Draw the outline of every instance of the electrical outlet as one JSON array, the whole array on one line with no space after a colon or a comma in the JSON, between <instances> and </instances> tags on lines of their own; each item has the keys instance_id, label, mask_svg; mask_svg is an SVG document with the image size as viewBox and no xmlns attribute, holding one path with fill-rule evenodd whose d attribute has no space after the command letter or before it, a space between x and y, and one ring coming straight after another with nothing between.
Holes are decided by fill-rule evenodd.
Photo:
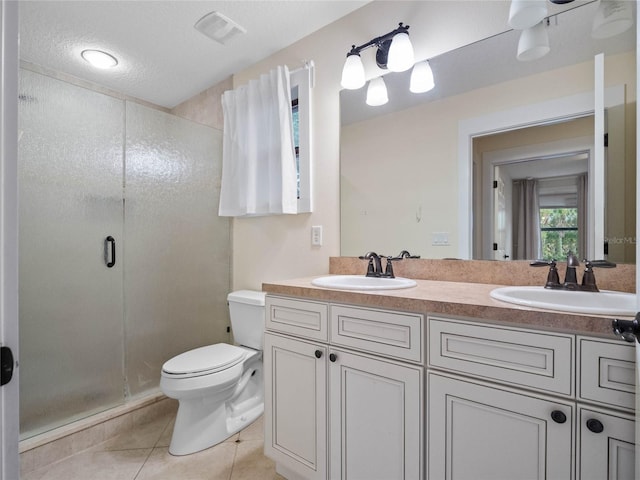
<instances>
[{"instance_id":1,"label":"electrical outlet","mask_svg":"<svg viewBox=\"0 0 640 480\"><path fill-rule=\"evenodd\" d=\"M449 240L449 232L436 232L432 233L432 245L435 246L445 246L450 245Z\"/></svg>"},{"instance_id":2,"label":"electrical outlet","mask_svg":"<svg viewBox=\"0 0 640 480\"><path fill-rule=\"evenodd\" d=\"M311 244L314 246L321 246L322 244L323 229L322 226L312 226L311 229Z\"/></svg>"}]
</instances>

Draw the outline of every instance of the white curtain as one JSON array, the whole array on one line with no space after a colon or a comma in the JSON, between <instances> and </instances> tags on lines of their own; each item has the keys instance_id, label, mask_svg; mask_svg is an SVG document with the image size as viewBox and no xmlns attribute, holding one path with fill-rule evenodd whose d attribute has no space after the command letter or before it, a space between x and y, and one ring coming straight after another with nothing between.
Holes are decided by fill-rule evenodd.
<instances>
[{"instance_id":1,"label":"white curtain","mask_svg":"<svg viewBox=\"0 0 640 480\"><path fill-rule=\"evenodd\" d=\"M524 179L513 181L513 209L514 221L513 225L514 229L513 236L514 241L513 250L514 259L519 260L528 260L540 258L541 254L540 220L539 207L538 182L534 179Z\"/></svg>"},{"instance_id":2,"label":"white curtain","mask_svg":"<svg viewBox=\"0 0 640 480\"><path fill-rule=\"evenodd\" d=\"M291 94L289 72L286 66L280 66L239 89L224 92L222 99L224 117L222 178L219 211L219 216L247 216L297 213L297 176L291 105Z\"/></svg>"},{"instance_id":3,"label":"white curtain","mask_svg":"<svg viewBox=\"0 0 640 480\"><path fill-rule=\"evenodd\" d=\"M578 232L578 245L577 247L580 258L587 258L587 242L588 194L588 178L587 174L582 174L577 177L577 210Z\"/></svg>"}]
</instances>

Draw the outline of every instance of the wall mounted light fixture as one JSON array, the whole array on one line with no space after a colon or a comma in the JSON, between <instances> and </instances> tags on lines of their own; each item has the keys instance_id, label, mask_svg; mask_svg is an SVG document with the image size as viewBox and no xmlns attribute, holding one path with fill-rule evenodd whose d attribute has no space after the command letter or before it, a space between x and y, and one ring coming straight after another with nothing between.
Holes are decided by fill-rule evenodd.
<instances>
[{"instance_id":1,"label":"wall mounted light fixture","mask_svg":"<svg viewBox=\"0 0 640 480\"><path fill-rule=\"evenodd\" d=\"M517 59L523 61L537 60L547 54L550 50L547 28L550 24L547 9L546 0L511 0L508 23L513 28L521 31L517 54ZM633 24L632 3L628 0L596 0L599 2L598 9L594 17L591 37L595 39L601 39L615 36L629 29ZM552 3L557 4L570 3L574 0L548 0Z\"/></svg>"},{"instance_id":2,"label":"wall mounted light fixture","mask_svg":"<svg viewBox=\"0 0 640 480\"><path fill-rule=\"evenodd\" d=\"M402 72L414 67L411 77L411 85L410 90L415 93L425 92L433 88L434 84L432 71L427 61L420 62L414 66L415 61L413 49L408 33L409 26L399 22L399 27L388 33L373 39L359 46L353 45L346 58L342 73L341 86L346 89L358 89L364 86L366 82L364 67L359 52L371 47L377 47L376 56L376 63L379 68L393 72ZM367 92L367 104L373 106L384 105L388 100L386 86L382 76L371 79Z\"/></svg>"}]
</instances>

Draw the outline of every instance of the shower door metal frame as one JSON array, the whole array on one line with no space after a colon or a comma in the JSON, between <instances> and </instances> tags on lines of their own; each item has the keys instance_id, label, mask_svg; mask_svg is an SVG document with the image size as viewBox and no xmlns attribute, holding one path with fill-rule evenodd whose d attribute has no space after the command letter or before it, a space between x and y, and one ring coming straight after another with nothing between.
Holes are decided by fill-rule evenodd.
<instances>
[{"instance_id":1,"label":"shower door metal frame","mask_svg":"<svg viewBox=\"0 0 640 480\"><path fill-rule=\"evenodd\" d=\"M4 480L19 478L19 458L18 449L19 427L19 397L17 364L18 344L18 261L17 222L18 214L17 191L17 157L18 43L18 2L1 0L0 9L0 49L2 53L0 60L0 143L0 345L12 348L15 363L12 380L0 388L0 478Z\"/></svg>"}]
</instances>

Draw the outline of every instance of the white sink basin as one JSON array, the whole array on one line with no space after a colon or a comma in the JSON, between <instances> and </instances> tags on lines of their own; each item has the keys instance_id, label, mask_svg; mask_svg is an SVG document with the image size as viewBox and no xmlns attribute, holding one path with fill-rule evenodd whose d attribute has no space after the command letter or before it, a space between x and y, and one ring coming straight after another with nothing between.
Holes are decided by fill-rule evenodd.
<instances>
[{"instance_id":1,"label":"white sink basin","mask_svg":"<svg viewBox=\"0 0 640 480\"><path fill-rule=\"evenodd\" d=\"M363 275L333 275L313 279L311 283L316 286L327 288L351 290L388 290L410 288L418 284L413 280L400 277L393 278L377 277L367 277Z\"/></svg>"},{"instance_id":2,"label":"white sink basin","mask_svg":"<svg viewBox=\"0 0 640 480\"><path fill-rule=\"evenodd\" d=\"M637 310L635 294L611 291L589 292L547 289L536 286L514 286L512 287L503 287L492 290L489 295L495 299L519 305L567 312L619 316L634 316Z\"/></svg>"}]
</instances>

